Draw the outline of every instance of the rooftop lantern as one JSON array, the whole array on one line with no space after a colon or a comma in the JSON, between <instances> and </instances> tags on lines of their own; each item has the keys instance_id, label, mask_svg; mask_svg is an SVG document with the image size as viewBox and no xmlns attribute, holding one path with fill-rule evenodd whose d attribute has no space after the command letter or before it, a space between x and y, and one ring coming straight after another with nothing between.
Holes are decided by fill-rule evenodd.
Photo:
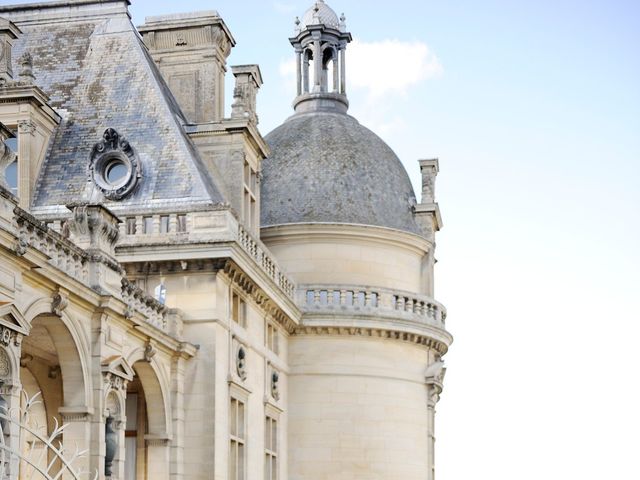
<instances>
[{"instance_id":1,"label":"rooftop lantern","mask_svg":"<svg viewBox=\"0 0 640 480\"><path fill-rule=\"evenodd\" d=\"M296 18L295 37L289 39L296 52L297 76L297 96L293 105L296 112L301 112L322 110L346 113L349 106L346 94L346 62L345 53L347 44L352 40L352 36L346 29L344 13L340 18L323 0L318 0L304 15L302 19Z\"/></svg>"}]
</instances>

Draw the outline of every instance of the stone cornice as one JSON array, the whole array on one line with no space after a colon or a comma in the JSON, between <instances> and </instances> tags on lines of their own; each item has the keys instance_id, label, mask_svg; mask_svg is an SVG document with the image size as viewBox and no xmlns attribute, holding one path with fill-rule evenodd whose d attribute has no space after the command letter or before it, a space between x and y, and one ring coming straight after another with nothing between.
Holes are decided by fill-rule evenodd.
<instances>
[{"instance_id":1,"label":"stone cornice","mask_svg":"<svg viewBox=\"0 0 640 480\"><path fill-rule=\"evenodd\" d=\"M441 355L446 354L450 343L434 337L426 333L414 332L397 328L392 325L367 326L365 325L337 325L337 322L330 322L322 321L314 322L303 320L303 324L295 329L294 335L323 335L346 336L353 336L373 338L387 339L411 343L436 350Z\"/></svg>"},{"instance_id":2,"label":"stone cornice","mask_svg":"<svg viewBox=\"0 0 640 480\"><path fill-rule=\"evenodd\" d=\"M317 223L273 225L261 228L261 237L262 241L271 245L286 243L291 239L307 239L315 241L322 239L349 238L349 239L369 241L405 248L421 254L431 250L432 244L422 236L390 228L384 227L355 224L348 224L322 223Z\"/></svg>"}]
</instances>

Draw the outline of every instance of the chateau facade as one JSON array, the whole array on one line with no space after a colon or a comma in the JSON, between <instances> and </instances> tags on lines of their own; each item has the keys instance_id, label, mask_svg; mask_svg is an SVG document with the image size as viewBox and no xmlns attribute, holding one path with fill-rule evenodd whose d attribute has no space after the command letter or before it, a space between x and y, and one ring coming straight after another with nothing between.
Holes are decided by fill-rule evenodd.
<instances>
[{"instance_id":1,"label":"chateau facade","mask_svg":"<svg viewBox=\"0 0 640 480\"><path fill-rule=\"evenodd\" d=\"M438 160L421 160L422 194L419 204L400 160L383 141L348 114L348 33L344 19L319 0L297 21L291 42L298 67L293 116L265 137L259 132L256 99L263 80L258 65L230 66L235 83L231 113L224 110L226 62L236 40L216 11L146 18L144 26L132 26L127 0L69 0L0 7L0 385L0 478L104 478L134 480L223 480L434 479L434 417L445 371L442 359L453 339L445 329L446 309L433 298L435 234L442 225L434 191Z\"/></svg>"}]
</instances>

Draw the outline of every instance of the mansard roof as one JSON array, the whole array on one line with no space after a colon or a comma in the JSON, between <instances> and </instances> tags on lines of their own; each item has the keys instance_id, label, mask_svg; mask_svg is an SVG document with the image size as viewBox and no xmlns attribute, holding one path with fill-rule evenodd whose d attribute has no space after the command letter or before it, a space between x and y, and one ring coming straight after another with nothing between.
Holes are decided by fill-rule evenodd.
<instances>
[{"instance_id":1,"label":"mansard roof","mask_svg":"<svg viewBox=\"0 0 640 480\"><path fill-rule=\"evenodd\" d=\"M105 2L80 0L75 2L56 2L28 5L0 6L0 16L11 19L24 33L15 43L13 54L14 60L27 51L33 56L35 81L50 97L50 103L61 116L62 120L50 143L46 157L40 170L33 199L34 212L62 211L65 204L80 201L102 202L115 212L154 208L162 209L214 205L226 202L223 195L182 126L187 121L128 17L127 0ZM92 150L107 128L113 128L128 141L138 155L142 176L130 194L120 200L107 200L90 179L89 167Z\"/></svg>"}]
</instances>

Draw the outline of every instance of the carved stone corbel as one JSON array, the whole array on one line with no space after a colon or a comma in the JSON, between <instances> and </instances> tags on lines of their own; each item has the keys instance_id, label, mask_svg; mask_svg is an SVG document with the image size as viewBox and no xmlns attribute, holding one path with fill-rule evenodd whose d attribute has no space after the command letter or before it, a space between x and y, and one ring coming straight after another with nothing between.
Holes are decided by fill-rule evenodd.
<instances>
[{"instance_id":1,"label":"carved stone corbel","mask_svg":"<svg viewBox=\"0 0 640 480\"><path fill-rule=\"evenodd\" d=\"M446 369L442 360L438 358L437 360L428 367L425 373L425 379L428 389L428 408L435 408L435 406L438 402L443 389L443 385L444 377L446 373Z\"/></svg>"},{"instance_id":2,"label":"carved stone corbel","mask_svg":"<svg viewBox=\"0 0 640 480\"><path fill-rule=\"evenodd\" d=\"M153 357L157 354L157 350L154 345L150 340L146 345L145 347L144 354L144 360L149 363L151 362Z\"/></svg>"},{"instance_id":3,"label":"carved stone corbel","mask_svg":"<svg viewBox=\"0 0 640 480\"><path fill-rule=\"evenodd\" d=\"M58 316L61 316L62 312L67 308L68 304L68 296L60 291L54 293L52 300L52 313Z\"/></svg>"}]
</instances>

